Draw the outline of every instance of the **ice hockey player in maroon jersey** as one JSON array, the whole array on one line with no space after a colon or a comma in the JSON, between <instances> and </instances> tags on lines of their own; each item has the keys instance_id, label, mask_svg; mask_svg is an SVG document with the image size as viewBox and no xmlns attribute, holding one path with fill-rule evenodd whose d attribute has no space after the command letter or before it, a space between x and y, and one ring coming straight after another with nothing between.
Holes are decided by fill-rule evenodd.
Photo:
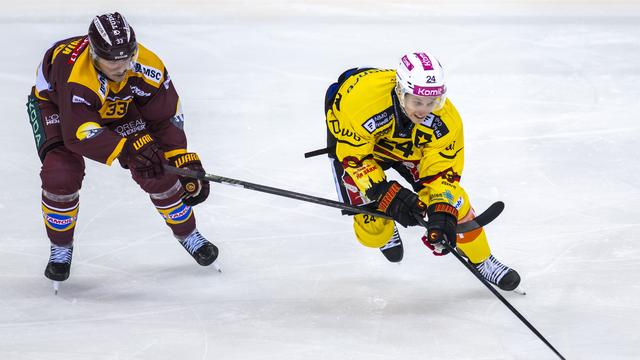
<instances>
[{"instance_id":1,"label":"ice hockey player in maroon jersey","mask_svg":"<svg viewBox=\"0 0 640 360\"><path fill-rule=\"evenodd\" d=\"M124 169L129 169L134 181L145 191L179 242L199 264L204 266L212 264L218 256L218 248L203 237L197 229L193 206L206 200L209 194L209 182L183 178L164 172L164 164L200 171L205 171L197 154L188 150L179 97L163 63L155 54L136 41L134 30L120 14L116 12L97 16L91 22L87 35L73 37L57 42L47 50L37 70L36 83L28 98L27 108L39 157L42 162L40 175L42 183L42 212L51 247L51 255L44 275L55 282L69 278L74 241L74 233L79 207L79 192L84 176L85 158L109 165L116 159Z\"/></svg>"}]
</instances>

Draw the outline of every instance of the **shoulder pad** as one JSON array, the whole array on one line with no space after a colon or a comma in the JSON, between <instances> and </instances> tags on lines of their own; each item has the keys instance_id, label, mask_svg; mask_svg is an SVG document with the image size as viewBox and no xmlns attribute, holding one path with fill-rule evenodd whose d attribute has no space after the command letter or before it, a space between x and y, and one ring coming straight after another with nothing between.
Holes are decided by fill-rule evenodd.
<instances>
[{"instance_id":1,"label":"shoulder pad","mask_svg":"<svg viewBox=\"0 0 640 360\"><path fill-rule=\"evenodd\" d=\"M108 79L103 75L97 71L92 62L89 51L84 51L79 54L72 65L72 69L68 79L68 83L76 83L90 89L100 98L101 102L105 101L108 90Z\"/></svg>"},{"instance_id":2,"label":"shoulder pad","mask_svg":"<svg viewBox=\"0 0 640 360\"><path fill-rule=\"evenodd\" d=\"M138 42L138 57L133 69L137 76L141 78L150 85L158 88L164 80L165 68L163 63L158 56Z\"/></svg>"}]
</instances>

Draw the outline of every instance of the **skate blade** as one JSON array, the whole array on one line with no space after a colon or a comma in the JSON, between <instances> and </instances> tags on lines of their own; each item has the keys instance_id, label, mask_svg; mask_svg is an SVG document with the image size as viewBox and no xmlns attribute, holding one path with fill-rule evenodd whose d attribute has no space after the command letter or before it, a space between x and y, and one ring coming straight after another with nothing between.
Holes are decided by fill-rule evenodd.
<instances>
[{"instance_id":1,"label":"skate blade","mask_svg":"<svg viewBox=\"0 0 640 360\"><path fill-rule=\"evenodd\" d=\"M54 295L57 295L59 291L59 287L60 283L59 281L52 281L53 291L54 289Z\"/></svg>"},{"instance_id":2,"label":"skate blade","mask_svg":"<svg viewBox=\"0 0 640 360\"><path fill-rule=\"evenodd\" d=\"M519 285L517 288L512 291L520 295L526 295L526 291L522 288Z\"/></svg>"},{"instance_id":3,"label":"skate blade","mask_svg":"<svg viewBox=\"0 0 640 360\"><path fill-rule=\"evenodd\" d=\"M218 264L214 262L215 263L212 263L213 268L216 270L218 271L216 272L222 273L222 271Z\"/></svg>"}]
</instances>

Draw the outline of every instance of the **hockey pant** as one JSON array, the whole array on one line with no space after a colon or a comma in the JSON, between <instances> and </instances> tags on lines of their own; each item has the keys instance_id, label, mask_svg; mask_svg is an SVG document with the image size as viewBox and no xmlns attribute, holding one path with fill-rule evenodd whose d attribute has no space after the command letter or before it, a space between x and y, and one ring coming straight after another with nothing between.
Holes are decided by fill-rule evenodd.
<instances>
[{"instance_id":1,"label":"hockey pant","mask_svg":"<svg viewBox=\"0 0 640 360\"><path fill-rule=\"evenodd\" d=\"M70 151L62 145L48 151L45 155L40 175L42 182L42 212L48 237L52 243L61 246L68 246L72 244L79 206L79 193L84 176L85 165L83 157ZM144 191L148 193L152 202L166 223L176 236L182 237L191 233L196 228L196 221L192 208L182 202L181 197L184 191L176 175L166 174L158 179L139 179L132 171L132 177Z\"/></svg>"},{"instance_id":2,"label":"hockey pant","mask_svg":"<svg viewBox=\"0 0 640 360\"><path fill-rule=\"evenodd\" d=\"M368 247L377 248L384 246L393 236L395 221L363 214L354 214L354 229L357 240L363 245ZM374 209L376 204L359 191L351 177L345 172L342 164L336 158L331 158L334 181L341 202L357 206L363 206ZM457 235L457 248L473 263L479 263L488 258L491 254L490 248L484 230L480 229ZM402 177L412 185L413 189L417 192L421 189L416 173L417 163L411 162L379 162L380 166L386 171L392 168L398 172ZM463 223L476 217L465 190L462 190L462 205L459 211L458 222Z\"/></svg>"}]
</instances>

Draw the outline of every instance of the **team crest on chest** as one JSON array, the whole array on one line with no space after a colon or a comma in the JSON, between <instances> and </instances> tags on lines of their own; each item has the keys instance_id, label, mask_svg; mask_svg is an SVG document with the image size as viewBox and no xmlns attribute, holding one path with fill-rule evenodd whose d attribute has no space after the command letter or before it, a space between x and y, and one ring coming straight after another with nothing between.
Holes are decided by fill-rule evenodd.
<instances>
[{"instance_id":1,"label":"team crest on chest","mask_svg":"<svg viewBox=\"0 0 640 360\"><path fill-rule=\"evenodd\" d=\"M432 136L432 135L422 131L418 128L417 130L416 128L416 133L414 143L416 147L421 147L431 142Z\"/></svg>"}]
</instances>

